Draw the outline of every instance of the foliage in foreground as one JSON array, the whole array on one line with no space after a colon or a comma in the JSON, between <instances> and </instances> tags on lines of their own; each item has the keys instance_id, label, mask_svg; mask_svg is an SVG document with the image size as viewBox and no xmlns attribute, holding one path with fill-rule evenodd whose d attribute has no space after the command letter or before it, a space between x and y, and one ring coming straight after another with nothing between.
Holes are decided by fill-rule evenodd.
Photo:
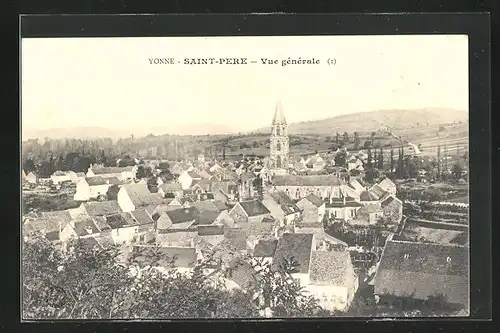
<instances>
[{"instance_id":1,"label":"foliage in foreground","mask_svg":"<svg viewBox=\"0 0 500 333\"><path fill-rule=\"evenodd\" d=\"M222 288L220 280L207 278L206 269L203 263L197 266L192 274L180 273L172 269L162 272L152 268L156 259L151 256L149 265L123 264L117 259L120 254L119 249L87 249L80 242L66 249L61 249L42 239L24 241L23 247L23 319L130 319L135 318L150 319L185 318L249 318L263 316L272 313L273 317L285 317L308 316L323 314L315 299L304 295L300 286L294 282L285 266L278 272L272 272L267 265L258 263L257 278L246 294L240 290L229 290Z\"/></svg>"}]
</instances>

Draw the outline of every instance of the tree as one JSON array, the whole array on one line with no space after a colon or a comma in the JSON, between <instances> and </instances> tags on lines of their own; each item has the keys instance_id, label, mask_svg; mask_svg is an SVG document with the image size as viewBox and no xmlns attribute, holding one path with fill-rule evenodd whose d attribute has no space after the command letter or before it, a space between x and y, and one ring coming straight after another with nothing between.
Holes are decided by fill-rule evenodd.
<instances>
[{"instance_id":1,"label":"tree","mask_svg":"<svg viewBox=\"0 0 500 333\"><path fill-rule=\"evenodd\" d=\"M119 167L135 166L136 164L135 159L132 158L128 155L127 155L120 159L120 160L118 164Z\"/></svg>"},{"instance_id":2,"label":"tree","mask_svg":"<svg viewBox=\"0 0 500 333\"><path fill-rule=\"evenodd\" d=\"M368 148L367 156L367 160L366 167L368 168L372 168L372 159L373 159L371 150L372 149Z\"/></svg>"},{"instance_id":3,"label":"tree","mask_svg":"<svg viewBox=\"0 0 500 333\"><path fill-rule=\"evenodd\" d=\"M344 150L340 150L340 151L336 153L334 159L336 167L337 166L345 166L346 162L347 164L346 157L347 159L347 154Z\"/></svg>"},{"instance_id":4,"label":"tree","mask_svg":"<svg viewBox=\"0 0 500 333\"><path fill-rule=\"evenodd\" d=\"M354 148L357 149L359 148L360 144L360 140L358 132L354 132Z\"/></svg>"},{"instance_id":5,"label":"tree","mask_svg":"<svg viewBox=\"0 0 500 333\"><path fill-rule=\"evenodd\" d=\"M139 165L137 168L136 177L138 179L148 178L152 176L152 172L151 168L148 167L143 165Z\"/></svg>"},{"instance_id":6,"label":"tree","mask_svg":"<svg viewBox=\"0 0 500 333\"><path fill-rule=\"evenodd\" d=\"M462 166L458 160L453 166L452 171L452 173L454 177L457 181L461 179L462 178L463 170Z\"/></svg>"},{"instance_id":7,"label":"tree","mask_svg":"<svg viewBox=\"0 0 500 333\"><path fill-rule=\"evenodd\" d=\"M335 142L338 146L339 142L339 138L340 136L338 132L336 132L335 141Z\"/></svg>"},{"instance_id":8,"label":"tree","mask_svg":"<svg viewBox=\"0 0 500 333\"><path fill-rule=\"evenodd\" d=\"M25 172L27 174L31 172L36 171L36 167L34 161L30 158L29 158L25 160L23 164L23 169Z\"/></svg>"},{"instance_id":9,"label":"tree","mask_svg":"<svg viewBox=\"0 0 500 333\"><path fill-rule=\"evenodd\" d=\"M383 170L384 166L384 157L382 148L380 146L379 150L378 159L378 168L381 170Z\"/></svg>"},{"instance_id":10,"label":"tree","mask_svg":"<svg viewBox=\"0 0 500 333\"><path fill-rule=\"evenodd\" d=\"M394 151L392 146L391 145L390 158L390 172L392 173L394 170L394 165L395 161L394 160Z\"/></svg>"},{"instance_id":11,"label":"tree","mask_svg":"<svg viewBox=\"0 0 500 333\"><path fill-rule=\"evenodd\" d=\"M438 179L440 179L442 178L441 159L441 149L440 145L438 145L437 152L437 171Z\"/></svg>"},{"instance_id":12,"label":"tree","mask_svg":"<svg viewBox=\"0 0 500 333\"><path fill-rule=\"evenodd\" d=\"M349 141L349 136L347 132L344 132L343 137L343 139L346 145Z\"/></svg>"}]
</instances>

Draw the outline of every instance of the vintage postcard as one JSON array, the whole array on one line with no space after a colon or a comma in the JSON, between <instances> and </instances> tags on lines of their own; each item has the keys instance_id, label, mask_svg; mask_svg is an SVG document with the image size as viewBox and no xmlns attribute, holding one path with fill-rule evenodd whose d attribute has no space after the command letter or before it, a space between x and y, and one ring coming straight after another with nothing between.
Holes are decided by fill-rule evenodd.
<instances>
[{"instance_id":1,"label":"vintage postcard","mask_svg":"<svg viewBox=\"0 0 500 333\"><path fill-rule=\"evenodd\" d=\"M442 35L161 37L121 38L23 38L21 42L22 186L22 320L57 319L138 319L342 317L468 317L470 312L469 215L469 41L466 35Z\"/></svg>"}]
</instances>

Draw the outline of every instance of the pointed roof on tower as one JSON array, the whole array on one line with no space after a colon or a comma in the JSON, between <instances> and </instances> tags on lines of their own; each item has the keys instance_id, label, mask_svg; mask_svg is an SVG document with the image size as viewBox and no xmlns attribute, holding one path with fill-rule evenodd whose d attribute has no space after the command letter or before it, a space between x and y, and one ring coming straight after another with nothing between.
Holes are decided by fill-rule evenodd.
<instances>
[{"instance_id":1,"label":"pointed roof on tower","mask_svg":"<svg viewBox=\"0 0 500 333\"><path fill-rule=\"evenodd\" d=\"M281 102L278 102L276 106L275 113L272 124L275 125L285 125L287 124L283 113L283 108Z\"/></svg>"}]
</instances>

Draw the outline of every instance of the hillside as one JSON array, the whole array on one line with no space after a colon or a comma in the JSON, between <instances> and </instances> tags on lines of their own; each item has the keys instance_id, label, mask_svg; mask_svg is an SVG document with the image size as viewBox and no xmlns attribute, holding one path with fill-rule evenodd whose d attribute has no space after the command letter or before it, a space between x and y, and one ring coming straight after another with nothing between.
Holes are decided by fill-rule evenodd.
<instances>
[{"instance_id":1,"label":"hillside","mask_svg":"<svg viewBox=\"0 0 500 333\"><path fill-rule=\"evenodd\" d=\"M289 124L289 134L331 134L337 132L341 133L346 132L351 133L357 131L369 132L388 127L392 130L400 130L422 126L430 126L458 122L467 122L468 116L467 112L450 109L432 108L427 109L413 110L383 110L350 114L313 121L295 123ZM270 129L266 127L257 130L256 132L269 132Z\"/></svg>"}]
</instances>

